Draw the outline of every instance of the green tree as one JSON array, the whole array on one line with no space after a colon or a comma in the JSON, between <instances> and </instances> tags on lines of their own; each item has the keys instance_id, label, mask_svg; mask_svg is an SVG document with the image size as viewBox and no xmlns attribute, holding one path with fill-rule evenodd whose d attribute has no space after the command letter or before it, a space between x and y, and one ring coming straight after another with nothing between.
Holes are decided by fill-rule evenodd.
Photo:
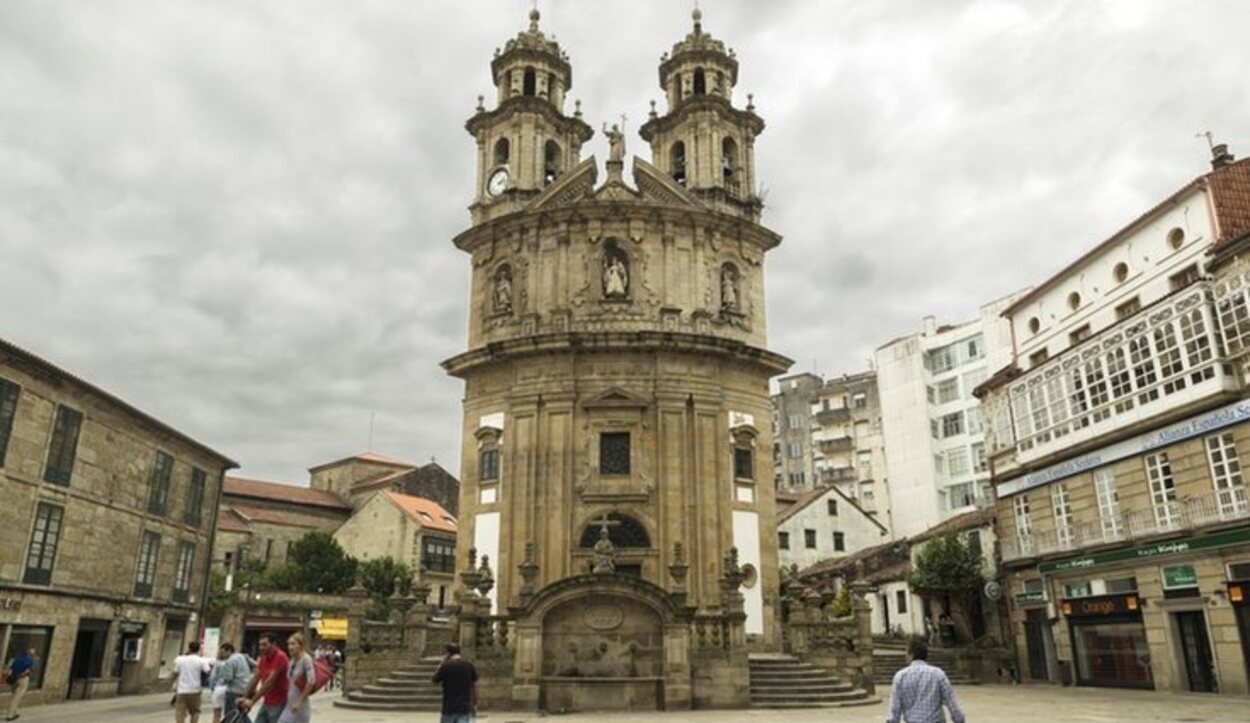
<instances>
[{"instance_id":1,"label":"green tree","mask_svg":"<svg viewBox=\"0 0 1250 723\"><path fill-rule=\"evenodd\" d=\"M278 589L308 592L340 593L353 585L358 563L344 551L328 532L311 531L290 545L286 566L269 570L267 577L272 586Z\"/></svg>"},{"instance_id":2,"label":"green tree","mask_svg":"<svg viewBox=\"0 0 1250 723\"><path fill-rule=\"evenodd\" d=\"M915 592L930 597L939 597L949 602L951 615L965 638L969 635L967 615L973 597L979 595L984 584L983 563L980 551L973 547L963 534L948 533L930 540L917 552L908 582Z\"/></svg>"},{"instance_id":3,"label":"green tree","mask_svg":"<svg viewBox=\"0 0 1250 723\"><path fill-rule=\"evenodd\" d=\"M395 591L395 581L398 577L405 588L412 574L412 569L388 556L362 562L360 568L362 584L369 594L371 606L367 616L372 619L385 619L389 613L389 598Z\"/></svg>"}]
</instances>

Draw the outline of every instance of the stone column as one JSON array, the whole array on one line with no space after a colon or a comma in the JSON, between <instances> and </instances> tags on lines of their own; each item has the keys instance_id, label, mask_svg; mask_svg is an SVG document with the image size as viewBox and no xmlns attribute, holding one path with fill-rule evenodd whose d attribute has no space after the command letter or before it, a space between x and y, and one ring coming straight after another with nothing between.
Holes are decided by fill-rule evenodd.
<instances>
[{"instance_id":1,"label":"stone column","mask_svg":"<svg viewBox=\"0 0 1250 723\"><path fill-rule=\"evenodd\" d=\"M368 604L368 595L359 578L345 594L348 599L347 617L348 621L343 674L343 691L344 695L362 686L362 677L359 672L362 664L362 636Z\"/></svg>"},{"instance_id":2,"label":"stone column","mask_svg":"<svg viewBox=\"0 0 1250 723\"><path fill-rule=\"evenodd\" d=\"M856 625L855 651L861 673L859 686L870 693L875 693L873 657L873 643L871 629L871 608L867 598L871 585L862 577L849 584L852 600L852 612Z\"/></svg>"}]
</instances>

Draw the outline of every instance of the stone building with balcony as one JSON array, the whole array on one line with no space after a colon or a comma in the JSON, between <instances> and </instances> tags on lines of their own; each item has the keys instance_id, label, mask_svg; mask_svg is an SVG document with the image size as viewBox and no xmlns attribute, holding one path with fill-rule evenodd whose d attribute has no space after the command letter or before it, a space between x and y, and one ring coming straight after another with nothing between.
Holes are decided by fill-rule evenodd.
<instances>
[{"instance_id":1,"label":"stone building with balcony","mask_svg":"<svg viewBox=\"0 0 1250 723\"><path fill-rule=\"evenodd\" d=\"M827 380L817 393L810 410L814 478L817 485L835 487L888 529L890 504L886 479L886 459L876 374L873 370Z\"/></svg>"},{"instance_id":2,"label":"stone building with balcony","mask_svg":"<svg viewBox=\"0 0 1250 723\"><path fill-rule=\"evenodd\" d=\"M205 595L222 477L235 463L194 439L103 390L25 350L0 339L0 487L5 493L0 511L0 629L0 646L7 662L18 652L34 648L38 662L26 700L41 702L103 697L165 689L173 660L198 633ZM7 705L8 689L0 692L0 706Z\"/></svg>"},{"instance_id":3,"label":"stone building with balcony","mask_svg":"<svg viewBox=\"0 0 1250 723\"><path fill-rule=\"evenodd\" d=\"M1250 453L1250 404L1246 400L1243 344L1248 325L1244 247L1250 227L1250 166L1217 147L1212 170L1184 186L1011 305L1004 313L1014 337L1013 360L978 389L986 418L1002 558L1021 670L1025 678L1072 681L1079 684L1247 694L1250 658L1250 513L1242 467Z\"/></svg>"},{"instance_id":4,"label":"stone building with balcony","mask_svg":"<svg viewBox=\"0 0 1250 723\"><path fill-rule=\"evenodd\" d=\"M778 391L772 395L773 470L776 489L793 491L800 494L815 487L819 482L815 479L813 463L815 452L812 430L813 420L811 416L812 403L824 383L820 376L804 372L778 378Z\"/></svg>"}]
</instances>

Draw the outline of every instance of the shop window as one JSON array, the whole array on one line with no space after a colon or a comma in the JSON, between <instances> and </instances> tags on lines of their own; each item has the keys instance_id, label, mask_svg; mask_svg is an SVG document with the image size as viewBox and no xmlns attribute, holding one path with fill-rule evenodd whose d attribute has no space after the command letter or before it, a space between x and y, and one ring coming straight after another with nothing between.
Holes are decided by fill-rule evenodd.
<instances>
[{"instance_id":1,"label":"shop window","mask_svg":"<svg viewBox=\"0 0 1250 723\"><path fill-rule=\"evenodd\" d=\"M142 537L134 590L134 597L152 598L160 543L160 535L150 531L145 531Z\"/></svg>"},{"instance_id":2,"label":"shop window","mask_svg":"<svg viewBox=\"0 0 1250 723\"><path fill-rule=\"evenodd\" d=\"M804 529L805 547L808 549L816 549L817 545L817 534L815 529Z\"/></svg>"},{"instance_id":3,"label":"shop window","mask_svg":"<svg viewBox=\"0 0 1250 723\"><path fill-rule=\"evenodd\" d=\"M202 509L206 486L206 472L197 467L192 469L188 494L187 507L184 514L184 523L196 527L200 526L202 519Z\"/></svg>"},{"instance_id":4,"label":"shop window","mask_svg":"<svg viewBox=\"0 0 1250 723\"><path fill-rule=\"evenodd\" d=\"M1137 581L1135 577L1127 577L1121 578L1109 579L1105 581L1106 594L1118 594L1133 593L1137 591Z\"/></svg>"},{"instance_id":5,"label":"shop window","mask_svg":"<svg viewBox=\"0 0 1250 723\"><path fill-rule=\"evenodd\" d=\"M16 413L16 409L20 391L20 386L0 377L0 468L4 467L8 443Z\"/></svg>"},{"instance_id":6,"label":"shop window","mask_svg":"<svg viewBox=\"0 0 1250 723\"><path fill-rule=\"evenodd\" d=\"M612 432L600 434L600 451L599 470L601 475L630 475L630 434L626 432Z\"/></svg>"},{"instance_id":7,"label":"shop window","mask_svg":"<svg viewBox=\"0 0 1250 723\"><path fill-rule=\"evenodd\" d=\"M834 551L839 552L845 551L845 537L843 532L837 531L832 533L833 541L833 547Z\"/></svg>"},{"instance_id":8,"label":"shop window","mask_svg":"<svg viewBox=\"0 0 1250 723\"><path fill-rule=\"evenodd\" d=\"M7 629L8 644L4 658L5 666L20 654L33 650L36 663L28 683L28 689L40 689L45 679L45 670L54 628L50 627L14 625ZM0 626L0 637L6 632L5 626Z\"/></svg>"},{"instance_id":9,"label":"shop window","mask_svg":"<svg viewBox=\"0 0 1250 723\"><path fill-rule=\"evenodd\" d=\"M48 482L65 486L69 485L76 456L76 451L83 414L73 409L62 405L58 406L43 479Z\"/></svg>"},{"instance_id":10,"label":"shop window","mask_svg":"<svg viewBox=\"0 0 1250 723\"><path fill-rule=\"evenodd\" d=\"M898 613L903 614L908 612L907 598L908 596L906 590L898 590L896 593L896 608Z\"/></svg>"},{"instance_id":11,"label":"shop window","mask_svg":"<svg viewBox=\"0 0 1250 723\"><path fill-rule=\"evenodd\" d=\"M64 509L59 506L41 502L38 506L30 544L27 555L26 566L23 582L29 584L46 585L50 584L61 533Z\"/></svg>"},{"instance_id":12,"label":"shop window","mask_svg":"<svg viewBox=\"0 0 1250 723\"><path fill-rule=\"evenodd\" d=\"M168 504L173 465L173 458L165 452L157 451L150 480L148 505L147 510L150 514L161 515L165 514Z\"/></svg>"},{"instance_id":13,"label":"shop window","mask_svg":"<svg viewBox=\"0 0 1250 723\"><path fill-rule=\"evenodd\" d=\"M783 531L778 533L778 547L782 550L790 550L790 536L788 532Z\"/></svg>"},{"instance_id":14,"label":"shop window","mask_svg":"<svg viewBox=\"0 0 1250 723\"><path fill-rule=\"evenodd\" d=\"M1250 561L1238 562L1228 564L1228 579L1231 581L1250 581Z\"/></svg>"},{"instance_id":15,"label":"shop window","mask_svg":"<svg viewBox=\"0 0 1250 723\"><path fill-rule=\"evenodd\" d=\"M1089 581L1081 581L1077 582L1064 584L1064 597L1068 599L1072 599L1088 597L1092 596L1092 587Z\"/></svg>"}]
</instances>

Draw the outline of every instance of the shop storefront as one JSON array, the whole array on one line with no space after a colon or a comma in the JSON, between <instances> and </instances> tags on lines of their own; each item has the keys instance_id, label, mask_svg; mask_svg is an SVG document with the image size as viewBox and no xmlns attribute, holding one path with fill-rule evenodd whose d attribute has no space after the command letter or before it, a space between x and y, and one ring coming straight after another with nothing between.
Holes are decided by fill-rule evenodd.
<instances>
[{"instance_id":1,"label":"shop storefront","mask_svg":"<svg viewBox=\"0 0 1250 723\"><path fill-rule=\"evenodd\" d=\"M1244 661L1248 675L1250 675L1250 563L1242 566L1246 574L1246 579L1237 579L1227 584L1227 596L1233 610L1242 650ZM1230 576L1240 577L1231 573Z\"/></svg>"},{"instance_id":2,"label":"shop storefront","mask_svg":"<svg viewBox=\"0 0 1250 723\"><path fill-rule=\"evenodd\" d=\"M1062 600L1061 608L1070 628L1075 682L1079 685L1142 688L1154 688L1150 653L1137 594L1095 596Z\"/></svg>"}]
</instances>

